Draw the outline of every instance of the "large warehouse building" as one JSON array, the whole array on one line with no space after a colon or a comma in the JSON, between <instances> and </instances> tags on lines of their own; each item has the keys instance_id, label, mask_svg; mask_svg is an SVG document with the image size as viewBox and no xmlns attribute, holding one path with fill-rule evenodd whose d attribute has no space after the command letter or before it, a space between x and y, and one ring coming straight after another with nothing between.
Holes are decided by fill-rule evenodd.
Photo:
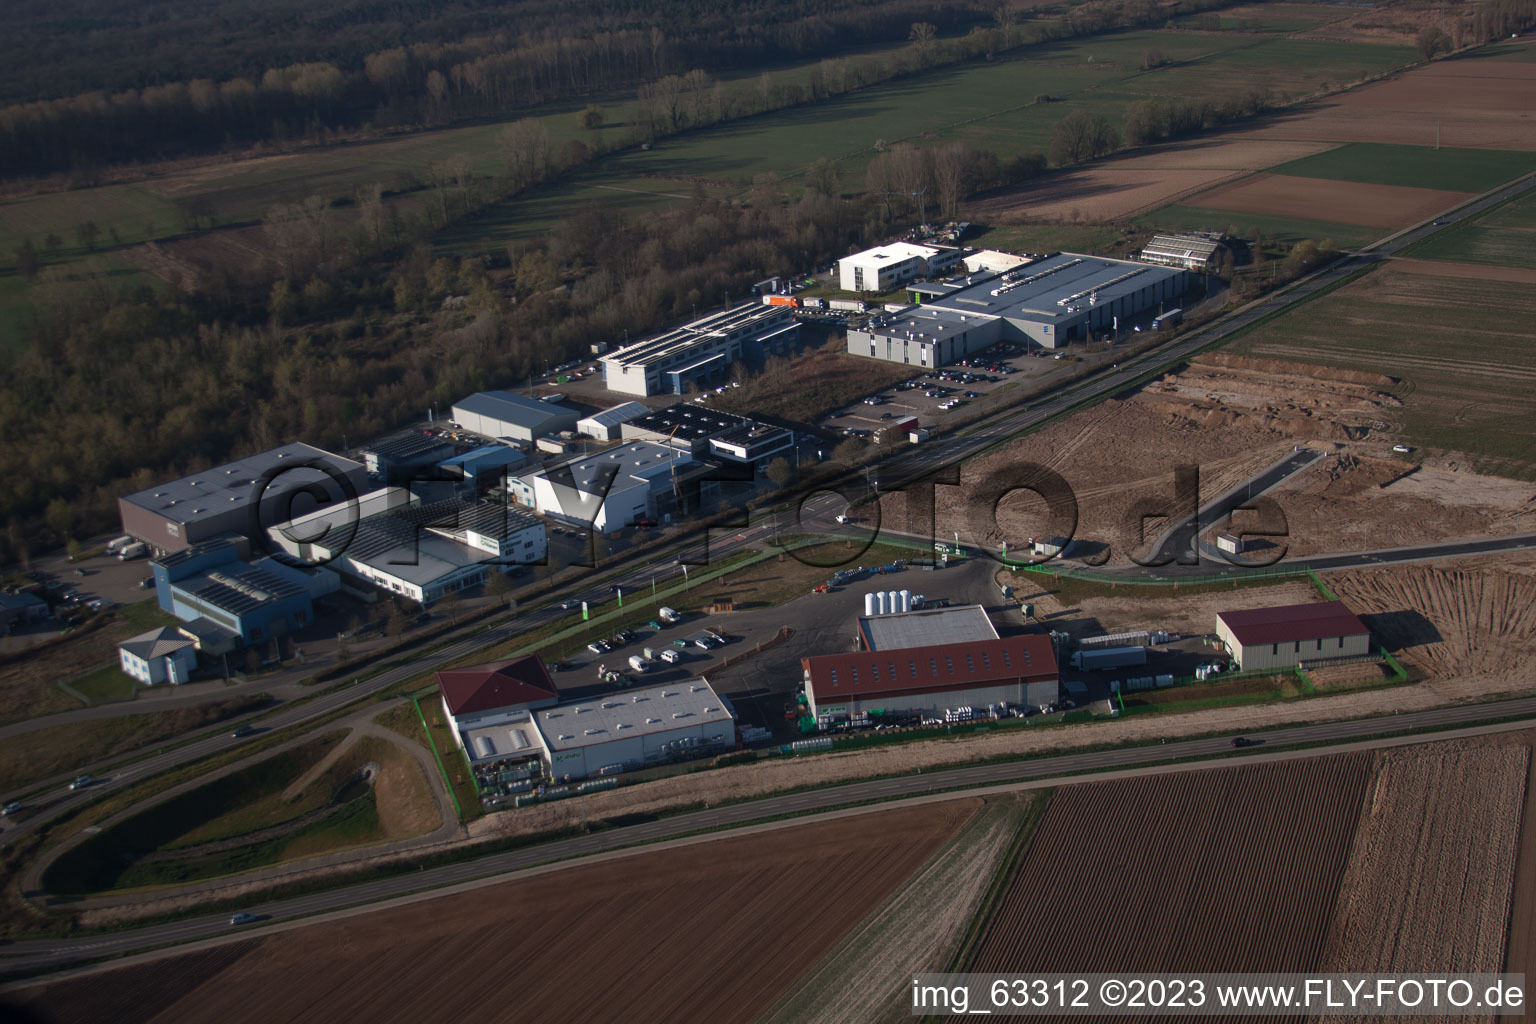
<instances>
[{"instance_id":1,"label":"large warehouse building","mask_svg":"<svg viewBox=\"0 0 1536 1024\"><path fill-rule=\"evenodd\" d=\"M339 572L426 605L447 593L482 584L490 573L543 563L548 548L545 525L528 511L490 500L473 502L455 498L419 503L405 488L385 488L363 496L355 506L322 510L270 529L271 541L295 558Z\"/></svg>"},{"instance_id":2,"label":"large warehouse building","mask_svg":"<svg viewBox=\"0 0 1536 1024\"><path fill-rule=\"evenodd\" d=\"M770 354L787 354L798 337L799 327L788 307L746 303L700 318L649 339L627 345L602 357L604 385L612 391L641 397L664 393L687 394L690 390L724 382L733 364L742 359L758 360Z\"/></svg>"},{"instance_id":3,"label":"large warehouse building","mask_svg":"<svg viewBox=\"0 0 1536 1024\"><path fill-rule=\"evenodd\" d=\"M542 743L550 776L558 781L576 780L729 750L735 745L735 718L728 704L706 681L697 678L678 683L611 693L536 711L533 716Z\"/></svg>"},{"instance_id":4,"label":"large warehouse building","mask_svg":"<svg viewBox=\"0 0 1536 1024\"><path fill-rule=\"evenodd\" d=\"M1224 246L1221 234L1213 233L1192 233L1188 234L1162 234L1154 236L1141 252L1140 259L1146 262L1178 267L1197 272L1209 272L1215 270L1222 260Z\"/></svg>"},{"instance_id":5,"label":"large warehouse building","mask_svg":"<svg viewBox=\"0 0 1536 1024\"><path fill-rule=\"evenodd\" d=\"M545 752L532 721L533 712L557 703L557 689L540 657L524 656L489 663L443 670L436 673L446 718L455 740L465 752L480 792L503 795L530 788L544 773Z\"/></svg>"},{"instance_id":6,"label":"large warehouse building","mask_svg":"<svg viewBox=\"0 0 1536 1024\"><path fill-rule=\"evenodd\" d=\"M794 434L789 430L687 402L678 402L630 420L622 425L622 435L627 440L648 441L730 461L764 465L776 455L793 450Z\"/></svg>"},{"instance_id":7,"label":"large warehouse building","mask_svg":"<svg viewBox=\"0 0 1536 1024\"><path fill-rule=\"evenodd\" d=\"M851 354L928 368L947 365L1001 341L1024 343L1050 349L1108 334L1117 320L1124 329L1133 318L1178 299L1189 286L1187 270L1060 252L995 276L918 286L912 290L923 304L904 312L874 318L865 327L848 330L847 349Z\"/></svg>"},{"instance_id":8,"label":"large warehouse building","mask_svg":"<svg viewBox=\"0 0 1536 1024\"><path fill-rule=\"evenodd\" d=\"M452 410L453 422L473 433L490 438L503 438L525 443L547 435L574 429L580 413L557 402L547 402L502 390L476 393L455 404Z\"/></svg>"},{"instance_id":9,"label":"large warehouse building","mask_svg":"<svg viewBox=\"0 0 1536 1024\"><path fill-rule=\"evenodd\" d=\"M894 712L933 714L960 707L984 708L991 704L1040 705L1057 700L1059 679L1053 644L1048 635L1034 634L1005 638L819 656L801 659L810 714L834 719Z\"/></svg>"},{"instance_id":10,"label":"large warehouse building","mask_svg":"<svg viewBox=\"0 0 1536 1024\"><path fill-rule=\"evenodd\" d=\"M1297 605L1218 612L1216 633L1242 670L1284 669L1312 663L1365 656L1371 653L1370 635L1365 625L1338 600Z\"/></svg>"},{"instance_id":11,"label":"large warehouse building","mask_svg":"<svg viewBox=\"0 0 1536 1024\"><path fill-rule=\"evenodd\" d=\"M257 531L315 507L311 489L318 489L332 501L344 501L348 495L334 477L349 481L353 497L369 487L364 465L303 443L293 443L118 498L123 530L159 553L174 552L221 536L252 536L252 504L259 497L261 506Z\"/></svg>"}]
</instances>

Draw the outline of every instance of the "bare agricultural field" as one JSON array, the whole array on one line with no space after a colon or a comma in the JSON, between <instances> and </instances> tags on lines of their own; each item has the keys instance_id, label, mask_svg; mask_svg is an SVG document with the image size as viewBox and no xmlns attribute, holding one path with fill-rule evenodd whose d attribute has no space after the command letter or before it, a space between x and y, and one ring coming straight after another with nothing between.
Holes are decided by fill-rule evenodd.
<instances>
[{"instance_id":1,"label":"bare agricultural field","mask_svg":"<svg viewBox=\"0 0 1536 1024\"><path fill-rule=\"evenodd\" d=\"M768 1006L935 853L980 807L979 799L960 799L634 854L288 931L241 945L241 953L209 979L191 974L185 956L96 975L93 985L67 980L22 991L23 1006L44 1013L67 1002L94 1020L133 1022L400 1020L470 1020L494 1008L516 1007L520 1020L741 1020L741 1008ZM157 978L180 998L147 1003L145 1013L118 1003L116 981L122 975Z\"/></svg>"},{"instance_id":2,"label":"bare agricultural field","mask_svg":"<svg viewBox=\"0 0 1536 1024\"><path fill-rule=\"evenodd\" d=\"M1392 263L1393 268L1405 273L1444 278L1464 278L1530 286L1536 286L1536 268L1500 266L1407 258L1395 258ZM1532 232L1531 246L1536 248L1536 232Z\"/></svg>"},{"instance_id":3,"label":"bare agricultural field","mask_svg":"<svg viewBox=\"0 0 1536 1024\"><path fill-rule=\"evenodd\" d=\"M1391 79L1346 92L1272 119L1267 125L1244 134L1254 138L1391 143L1426 146L1438 144L1449 147L1536 151L1531 108L1532 89L1536 87L1536 63L1472 57L1434 63Z\"/></svg>"},{"instance_id":4,"label":"bare agricultural field","mask_svg":"<svg viewBox=\"0 0 1536 1024\"><path fill-rule=\"evenodd\" d=\"M1331 147L1330 143L1301 142L1226 138L1165 145L1124 158L1101 161L1089 167L1061 171L1025 185L994 191L966 203L968 215L993 223L1019 217L1049 221L1116 221L1168 204L1212 185L1250 172L1318 153Z\"/></svg>"},{"instance_id":5,"label":"bare agricultural field","mask_svg":"<svg viewBox=\"0 0 1536 1024\"><path fill-rule=\"evenodd\" d=\"M904 992L906 981L913 973L944 969L954 956L970 922L1020 831L1033 825L1037 803L1046 799L1042 793L1028 793L989 799L983 810L895 896L825 957L795 990L762 1018L763 1024L858 1024L879 1019L899 1021L911 1018Z\"/></svg>"},{"instance_id":6,"label":"bare agricultural field","mask_svg":"<svg viewBox=\"0 0 1536 1024\"><path fill-rule=\"evenodd\" d=\"M1026 964L1031 971L1306 971L1318 965L1369 775L1370 754L1350 754L1068 786L1057 789L965 971L1014 971Z\"/></svg>"},{"instance_id":7,"label":"bare agricultural field","mask_svg":"<svg viewBox=\"0 0 1536 1024\"><path fill-rule=\"evenodd\" d=\"M1427 219L1472 197L1467 193L1259 173L1229 185L1220 186L1184 200L1186 206L1324 220L1384 228L1405 227Z\"/></svg>"},{"instance_id":8,"label":"bare agricultural field","mask_svg":"<svg viewBox=\"0 0 1536 1024\"><path fill-rule=\"evenodd\" d=\"M1395 390L1403 405L1391 416L1403 441L1450 459L1455 468L1525 479L1536 477L1536 371L1529 358L1530 325L1536 314L1536 290L1502 282L1462 277L1443 278L1405 271L1394 262L1241 336L1228 350L1240 354L1299 360L1378 373L1388 373L1402 381Z\"/></svg>"},{"instance_id":9,"label":"bare agricultural field","mask_svg":"<svg viewBox=\"0 0 1536 1024\"><path fill-rule=\"evenodd\" d=\"M1369 789L1338 901L1338 910L1319 969L1330 972L1369 971L1396 972L1435 971L1496 972L1502 967L1531 748L1525 745L1459 741L1383 751Z\"/></svg>"}]
</instances>

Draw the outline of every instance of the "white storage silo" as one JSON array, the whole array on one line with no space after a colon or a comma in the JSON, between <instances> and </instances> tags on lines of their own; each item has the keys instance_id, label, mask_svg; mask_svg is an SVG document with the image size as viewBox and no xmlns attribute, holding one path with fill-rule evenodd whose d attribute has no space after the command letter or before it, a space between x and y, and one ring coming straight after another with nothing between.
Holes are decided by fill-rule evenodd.
<instances>
[{"instance_id":1,"label":"white storage silo","mask_svg":"<svg viewBox=\"0 0 1536 1024\"><path fill-rule=\"evenodd\" d=\"M896 614L901 610L899 606L899 595L897 591L893 590L887 592L887 606L892 614Z\"/></svg>"},{"instance_id":2,"label":"white storage silo","mask_svg":"<svg viewBox=\"0 0 1536 1024\"><path fill-rule=\"evenodd\" d=\"M871 592L865 595L865 617L871 617L876 615L876 607L875 594Z\"/></svg>"},{"instance_id":3,"label":"white storage silo","mask_svg":"<svg viewBox=\"0 0 1536 1024\"><path fill-rule=\"evenodd\" d=\"M899 610L904 613L911 612L911 593L909 589L902 589L899 593Z\"/></svg>"},{"instance_id":4,"label":"white storage silo","mask_svg":"<svg viewBox=\"0 0 1536 1024\"><path fill-rule=\"evenodd\" d=\"M876 615L883 615L887 613L886 597L885 593L876 591L874 595L876 602Z\"/></svg>"}]
</instances>

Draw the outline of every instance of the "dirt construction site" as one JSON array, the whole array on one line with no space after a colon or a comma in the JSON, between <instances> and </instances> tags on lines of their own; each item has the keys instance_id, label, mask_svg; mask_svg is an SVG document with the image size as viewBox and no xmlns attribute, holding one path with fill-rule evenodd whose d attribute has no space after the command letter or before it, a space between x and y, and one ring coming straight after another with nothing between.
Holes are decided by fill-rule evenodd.
<instances>
[{"instance_id":1,"label":"dirt construction site","mask_svg":"<svg viewBox=\"0 0 1536 1024\"><path fill-rule=\"evenodd\" d=\"M1205 355L1143 387L1059 421L962 466L960 487L939 486L936 496L936 535L959 533L962 541L1019 552L1030 538L1065 535L1039 496L1017 490L997 504L995 526L974 498L988 478L1025 464L1044 466L1066 480L1077 503L1076 543L1064 563L1128 566L1130 551L1146 549L1138 532L1137 503L1173 510L1175 468L1197 467L1202 505L1304 445L1327 455L1270 493L1285 515L1289 555L1337 553L1536 530L1536 486L1470 473L1452 458L1395 452L1403 402L1391 390L1397 382L1383 375L1295 362L1218 354ZM897 492L882 497L882 522L906 523L905 494ZM1149 542L1161 527L1155 516L1143 525Z\"/></svg>"}]
</instances>

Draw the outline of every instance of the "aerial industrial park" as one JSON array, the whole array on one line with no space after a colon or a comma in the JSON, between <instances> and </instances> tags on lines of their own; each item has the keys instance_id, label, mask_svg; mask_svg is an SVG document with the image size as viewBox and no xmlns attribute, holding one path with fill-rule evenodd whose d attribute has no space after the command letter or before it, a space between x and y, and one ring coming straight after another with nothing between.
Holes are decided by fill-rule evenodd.
<instances>
[{"instance_id":1,"label":"aerial industrial park","mask_svg":"<svg viewBox=\"0 0 1536 1024\"><path fill-rule=\"evenodd\" d=\"M1494 1016L1536 962L1536 381L1529 354L1536 279L1536 76L1529 2L1250 3L945 5L917 23L883 0L825 23L770 3L783 34L670 11L557 15L535 5L489 4L497 35L457 12L401 16L402 49L370 12L344 14L356 36L326 51L313 13L293 13L291 56L241 101L244 61L269 61L257 9L235 18L218 62L149 88L127 53L0 80L1 159L0 344L17 366L0 399L12 487L0 567L0 1012L19 1021L456 1020L877 1021L1023 1011L995 995L1021 979L1182 979L1441 978L1483 986L1484 1003L1442 1014ZM123 126L118 152L44 144L109 92ZM136 143L141 106L176 102L227 129ZM163 48L209 28L178 0L164 25L122 29ZM1094 1002L1049 1004L1057 1017L1118 1013L1099 987ZM39 48L55 29L29 12L17 31ZM528 78L541 46L564 71ZM1349 1014L1403 1014L1405 999Z\"/></svg>"}]
</instances>

